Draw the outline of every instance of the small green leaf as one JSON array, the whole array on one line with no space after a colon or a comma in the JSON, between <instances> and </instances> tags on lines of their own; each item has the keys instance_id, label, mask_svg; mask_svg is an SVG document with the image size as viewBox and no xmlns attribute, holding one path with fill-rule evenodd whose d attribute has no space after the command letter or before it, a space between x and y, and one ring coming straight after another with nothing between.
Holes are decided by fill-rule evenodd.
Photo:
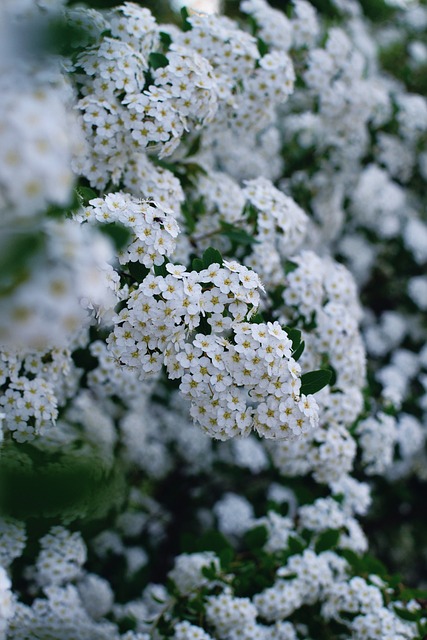
<instances>
[{"instance_id":1,"label":"small green leaf","mask_svg":"<svg viewBox=\"0 0 427 640\"><path fill-rule=\"evenodd\" d=\"M229 238L233 242L237 244L246 246L254 244L259 242L251 235L246 231L232 224L222 221L221 220L220 224L222 231L222 235Z\"/></svg>"},{"instance_id":2,"label":"small green leaf","mask_svg":"<svg viewBox=\"0 0 427 640\"><path fill-rule=\"evenodd\" d=\"M406 601L413 599L427 600L427 589L406 588L401 591L399 595L399 599ZM396 578L399 578L398 583L401 582L401 576L396 576Z\"/></svg>"},{"instance_id":3,"label":"small green leaf","mask_svg":"<svg viewBox=\"0 0 427 640\"><path fill-rule=\"evenodd\" d=\"M247 217L248 221L253 224L257 222L258 216L258 209L251 203L247 203L244 209L244 213Z\"/></svg>"},{"instance_id":4,"label":"small green leaf","mask_svg":"<svg viewBox=\"0 0 427 640\"><path fill-rule=\"evenodd\" d=\"M192 156L197 154L200 149L201 139L201 135L197 135L190 145L187 155L187 157Z\"/></svg>"},{"instance_id":5,"label":"small green leaf","mask_svg":"<svg viewBox=\"0 0 427 640\"><path fill-rule=\"evenodd\" d=\"M393 607L396 613L401 619L412 622L416 622L422 617L425 615L422 609L421 610L411 611L397 607Z\"/></svg>"},{"instance_id":6,"label":"small green leaf","mask_svg":"<svg viewBox=\"0 0 427 640\"><path fill-rule=\"evenodd\" d=\"M195 271L200 272L204 269L204 265L202 260L198 258L194 258L192 262L192 269Z\"/></svg>"},{"instance_id":7,"label":"small green leaf","mask_svg":"<svg viewBox=\"0 0 427 640\"><path fill-rule=\"evenodd\" d=\"M402 575L400 574L392 574L392 575L388 577L388 583L393 589L397 589L402 583ZM426 599L427 597L427 591L423 590L420 590L421 593L424 593L424 596L417 596L415 595L405 598L403 594L405 590L402 590L399 595L399 599L404 600L409 600L413 597L420 597Z\"/></svg>"},{"instance_id":8,"label":"small green leaf","mask_svg":"<svg viewBox=\"0 0 427 640\"><path fill-rule=\"evenodd\" d=\"M93 34L86 28L82 25L74 24L70 21L66 21L62 16L38 25L42 27L38 34L39 39L38 42L42 49L51 54L67 56L73 54L74 50L83 43L93 43L94 39Z\"/></svg>"},{"instance_id":9,"label":"small green leaf","mask_svg":"<svg viewBox=\"0 0 427 640\"><path fill-rule=\"evenodd\" d=\"M82 186L78 186L75 190L79 199L80 199L81 203L83 206L87 206L89 204L90 200L92 200L98 197L97 193L92 189L88 187Z\"/></svg>"},{"instance_id":10,"label":"small green leaf","mask_svg":"<svg viewBox=\"0 0 427 640\"><path fill-rule=\"evenodd\" d=\"M164 54L156 52L151 52L148 57L148 60L150 65L154 70L165 67L169 64L169 62L167 58Z\"/></svg>"},{"instance_id":11,"label":"small green leaf","mask_svg":"<svg viewBox=\"0 0 427 640\"><path fill-rule=\"evenodd\" d=\"M141 283L149 273L149 269L142 264L138 262L128 262L128 269L131 275L135 280L136 282Z\"/></svg>"},{"instance_id":12,"label":"small green leaf","mask_svg":"<svg viewBox=\"0 0 427 640\"><path fill-rule=\"evenodd\" d=\"M168 33L164 32L160 32L159 35L161 43L166 47L167 47L168 49L172 42L171 36Z\"/></svg>"},{"instance_id":13,"label":"small green leaf","mask_svg":"<svg viewBox=\"0 0 427 640\"><path fill-rule=\"evenodd\" d=\"M301 331L295 328L291 328L287 326L284 327L284 328L289 338L292 342L292 346L293 350L296 350L299 346L301 342Z\"/></svg>"},{"instance_id":14,"label":"small green leaf","mask_svg":"<svg viewBox=\"0 0 427 640\"><path fill-rule=\"evenodd\" d=\"M288 539L288 548L291 555L300 554L306 549L306 545L298 538L291 535Z\"/></svg>"},{"instance_id":15,"label":"small green leaf","mask_svg":"<svg viewBox=\"0 0 427 640\"><path fill-rule=\"evenodd\" d=\"M190 235L194 232L196 224L196 220L193 214L190 210L186 202L181 205L181 211L185 220L188 232Z\"/></svg>"},{"instance_id":16,"label":"small green leaf","mask_svg":"<svg viewBox=\"0 0 427 640\"><path fill-rule=\"evenodd\" d=\"M349 549L343 549L338 553L346 560L350 566L355 572L359 573L359 569L361 562L361 560L359 556L353 551Z\"/></svg>"},{"instance_id":17,"label":"small green leaf","mask_svg":"<svg viewBox=\"0 0 427 640\"><path fill-rule=\"evenodd\" d=\"M307 395L316 393L327 385L328 385L332 376L331 371L327 370L318 370L316 371L309 372L301 376L301 394Z\"/></svg>"},{"instance_id":18,"label":"small green leaf","mask_svg":"<svg viewBox=\"0 0 427 640\"><path fill-rule=\"evenodd\" d=\"M203 262L204 268L208 268L212 264L218 263L221 266L223 263L223 259L221 253L217 250L211 247L209 247L203 254L202 260Z\"/></svg>"},{"instance_id":19,"label":"small green leaf","mask_svg":"<svg viewBox=\"0 0 427 640\"><path fill-rule=\"evenodd\" d=\"M298 347L292 354L292 358L293 357L295 361L298 361L302 354L304 350L305 346L305 342L303 341L302 340Z\"/></svg>"},{"instance_id":20,"label":"small green leaf","mask_svg":"<svg viewBox=\"0 0 427 640\"><path fill-rule=\"evenodd\" d=\"M131 234L128 228L121 224L116 222L111 222L113 223L102 224L98 226L98 229L105 235L109 237L112 241L114 245L116 250L119 251L127 245L130 239Z\"/></svg>"},{"instance_id":21,"label":"small green leaf","mask_svg":"<svg viewBox=\"0 0 427 640\"><path fill-rule=\"evenodd\" d=\"M381 561L374 557L366 553L361 559L361 563L360 568L361 573L375 574L381 577L384 577L388 575L387 569Z\"/></svg>"},{"instance_id":22,"label":"small green leaf","mask_svg":"<svg viewBox=\"0 0 427 640\"><path fill-rule=\"evenodd\" d=\"M197 178L199 174L204 175L208 175L206 169L196 162L185 162L185 170L184 167L180 167L180 173L177 175L186 175L189 180L194 184L197 184Z\"/></svg>"},{"instance_id":23,"label":"small green leaf","mask_svg":"<svg viewBox=\"0 0 427 640\"><path fill-rule=\"evenodd\" d=\"M336 529L328 529L320 534L316 542L315 546L315 550L317 554L327 551L336 547L340 536L340 531Z\"/></svg>"},{"instance_id":24,"label":"small green leaf","mask_svg":"<svg viewBox=\"0 0 427 640\"><path fill-rule=\"evenodd\" d=\"M262 56L266 55L269 51L269 48L265 41L260 38L257 38L257 44L260 55Z\"/></svg>"},{"instance_id":25,"label":"small green leaf","mask_svg":"<svg viewBox=\"0 0 427 640\"><path fill-rule=\"evenodd\" d=\"M257 313L250 318L250 323L255 324L262 324L266 321L265 320L263 316L262 313Z\"/></svg>"},{"instance_id":26,"label":"small green leaf","mask_svg":"<svg viewBox=\"0 0 427 640\"><path fill-rule=\"evenodd\" d=\"M182 7L181 11L180 11L183 22L183 26L182 29L184 32L192 29L191 23L188 21L189 15L188 10L186 7Z\"/></svg>"},{"instance_id":27,"label":"small green leaf","mask_svg":"<svg viewBox=\"0 0 427 640\"><path fill-rule=\"evenodd\" d=\"M331 371L331 378L329 382L330 386L332 387L336 384L337 378L337 374L335 368L330 365L327 367L329 368L327 369Z\"/></svg>"},{"instance_id":28,"label":"small green leaf","mask_svg":"<svg viewBox=\"0 0 427 640\"><path fill-rule=\"evenodd\" d=\"M165 277L168 275L168 272L166 268L166 265L168 262L166 259L162 265L154 265L154 272L156 276L160 276Z\"/></svg>"},{"instance_id":29,"label":"small green leaf","mask_svg":"<svg viewBox=\"0 0 427 640\"><path fill-rule=\"evenodd\" d=\"M75 189L71 194L70 201L65 205L60 206L52 204L48 207L45 213L46 216L55 219L68 217L70 216L70 212L78 210L82 203Z\"/></svg>"},{"instance_id":30,"label":"small green leaf","mask_svg":"<svg viewBox=\"0 0 427 640\"><path fill-rule=\"evenodd\" d=\"M248 547L252 550L258 549L262 549L266 543L268 539L268 534L267 530L265 526L261 525L254 528L248 531L244 536L244 540Z\"/></svg>"},{"instance_id":31,"label":"small green leaf","mask_svg":"<svg viewBox=\"0 0 427 640\"><path fill-rule=\"evenodd\" d=\"M222 569L227 570L234 559L234 553L233 548L229 547L221 550L218 555Z\"/></svg>"},{"instance_id":32,"label":"small green leaf","mask_svg":"<svg viewBox=\"0 0 427 640\"><path fill-rule=\"evenodd\" d=\"M289 260L287 260L284 265L284 271L286 275L289 273L290 273L298 268L298 265L295 263Z\"/></svg>"},{"instance_id":33,"label":"small green leaf","mask_svg":"<svg viewBox=\"0 0 427 640\"><path fill-rule=\"evenodd\" d=\"M202 568L201 572L203 576L210 580L214 580L217 576L217 569L214 563L209 564L211 565Z\"/></svg>"},{"instance_id":34,"label":"small green leaf","mask_svg":"<svg viewBox=\"0 0 427 640\"><path fill-rule=\"evenodd\" d=\"M80 368L87 372L93 370L99 365L98 358L93 356L90 352L88 348L80 348L75 350L72 354L72 358L75 365Z\"/></svg>"},{"instance_id":35,"label":"small green leaf","mask_svg":"<svg viewBox=\"0 0 427 640\"><path fill-rule=\"evenodd\" d=\"M202 535L198 540L197 545L197 551L212 551L217 554L221 553L224 549L232 549L230 544L223 534L215 530L211 530Z\"/></svg>"}]
</instances>

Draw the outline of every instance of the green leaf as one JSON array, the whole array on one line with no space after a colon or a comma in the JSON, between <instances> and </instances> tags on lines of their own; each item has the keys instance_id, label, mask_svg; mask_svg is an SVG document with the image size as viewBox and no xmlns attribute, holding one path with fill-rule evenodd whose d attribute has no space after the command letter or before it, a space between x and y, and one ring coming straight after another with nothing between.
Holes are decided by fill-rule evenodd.
<instances>
[{"instance_id":1,"label":"green leaf","mask_svg":"<svg viewBox=\"0 0 427 640\"><path fill-rule=\"evenodd\" d=\"M203 270L205 268L202 260L198 258L194 258L192 262L192 269L195 271L199 272Z\"/></svg>"},{"instance_id":2,"label":"green leaf","mask_svg":"<svg viewBox=\"0 0 427 640\"><path fill-rule=\"evenodd\" d=\"M299 538L292 536L291 535L288 539L288 548L291 555L301 554L306 548L306 546Z\"/></svg>"},{"instance_id":3,"label":"green leaf","mask_svg":"<svg viewBox=\"0 0 427 640\"><path fill-rule=\"evenodd\" d=\"M399 599L406 601L413 599L427 600L427 589L406 588L401 591L399 595ZM399 579L399 583L401 580L401 576L397 576Z\"/></svg>"},{"instance_id":4,"label":"green leaf","mask_svg":"<svg viewBox=\"0 0 427 640\"><path fill-rule=\"evenodd\" d=\"M71 194L70 201L65 205L60 206L52 204L48 207L45 213L46 216L52 218L56 219L60 218L64 218L70 215L70 212L75 211L80 207L82 203L75 189Z\"/></svg>"},{"instance_id":5,"label":"green leaf","mask_svg":"<svg viewBox=\"0 0 427 640\"><path fill-rule=\"evenodd\" d=\"M423 618L425 614L422 609L415 611L411 611L397 607L393 607L396 613L401 619L412 622L417 622L422 616Z\"/></svg>"},{"instance_id":6,"label":"green leaf","mask_svg":"<svg viewBox=\"0 0 427 640\"><path fill-rule=\"evenodd\" d=\"M328 529L320 534L315 544L315 550L317 554L335 548L338 542L340 535L340 531L336 529Z\"/></svg>"},{"instance_id":7,"label":"green leaf","mask_svg":"<svg viewBox=\"0 0 427 640\"><path fill-rule=\"evenodd\" d=\"M301 394L307 395L316 393L327 385L328 385L332 376L331 371L327 370L318 370L316 371L309 372L301 376Z\"/></svg>"},{"instance_id":8,"label":"green leaf","mask_svg":"<svg viewBox=\"0 0 427 640\"><path fill-rule=\"evenodd\" d=\"M161 43L166 47L167 47L168 49L172 42L171 36L168 33L164 32L160 32L159 35Z\"/></svg>"},{"instance_id":9,"label":"green leaf","mask_svg":"<svg viewBox=\"0 0 427 640\"><path fill-rule=\"evenodd\" d=\"M142 264L138 262L128 262L128 269L131 275L135 280L136 282L141 283L149 273L149 269Z\"/></svg>"},{"instance_id":10,"label":"green leaf","mask_svg":"<svg viewBox=\"0 0 427 640\"><path fill-rule=\"evenodd\" d=\"M154 272L156 276L160 276L165 277L168 275L168 272L166 268L166 264L169 262L166 260L165 260L162 265L154 265Z\"/></svg>"},{"instance_id":11,"label":"green leaf","mask_svg":"<svg viewBox=\"0 0 427 640\"><path fill-rule=\"evenodd\" d=\"M226 549L232 549L230 544L223 534L216 530L212 530L207 532L200 537L197 542L197 551L212 551L219 554Z\"/></svg>"},{"instance_id":12,"label":"green leaf","mask_svg":"<svg viewBox=\"0 0 427 640\"><path fill-rule=\"evenodd\" d=\"M268 539L268 533L266 527L262 525L260 525L248 531L244 536L244 540L248 547L252 550L258 549L262 549L266 543Z\"/></svg>"},{"instance_id":13,"label":"green leaf","mask_svg":"<svg viewBox=\"0 0 427 640\"><path fill-rule=\"evenodd\" d=\"M298 265L295 263L289 260L287 260L284 265L284 271L286 275L289 273L290 273L298 268Z\"/></svg>"},{"instance_id":14,"label":"green leaf","mask_svg":"<svg viewBox=\"0 0 427 640\"><path fill-rule=\"evenodd\" d=\"M218 555L222 569L227 570L234 559L234 552L232 548L228 547L221 550Z\"/></svg>"},{"instance_id":15,"label":"green leaf","mask_svg":"<svg viewBox=\"0 0 427 640\"><path fill-rule=\"evenodd\" d=\"M269 48L265 41L260 38L257 38L257 44L260 55L262 56L266 55L269 51Z\"/></svg>"},{"instance_id":16,"label":"green leaf","mask_svg":"<svg viewBox=\"0 0 427 640\"><path fill-rule=\"evenodd\" d=\"M82 186L78 186L75 190L80 201L83 206L87 206L89 203L89 201L98 197L97 193L92 189L88 187Z\"/></svg>"},{"instance_id":17,"label":"green leaf","mask_svg":"<svg viewBox=\"0 0 427 640\"><path fill-rule=\"evenodd\" d=\"M361 573L375 574L381 577L386 577L388 574L387 568L385 566L381 561L374 557L366 553L361 559L360 569Z\"/></svg>"},{"instance_id":18,"label":"green leaf","mask_svg":"<svg viewBox=\"0 0 427 640\"><path fill-rule=\"evenodd\" d=\"M364 13L368 18L374 22L384 22L393 18L396 14L396 7L394 7L389 3L383 0L360 0L360 4L362 8Z\"/></svg>"},{"instance_id":19,"label":"green leaf","mask_svg":"<svg viewBox=\"0 0 427 640\"><path fill-rule=\"evenodd\" d=\"M284 328L289 338L292 342L292 346L293 350L296 350L299 346L301 342L301 331L295 328L291 328L287 326L284 327Z\"/></svg>"},{"instance_id":20,"label":"green leaf","mask_svg":"<svg viewBox=\"0 0 427 640\"><path fill-rule=\"evenodd\" d=\"M388 579L388 583L393 589L397 589L402 583L402 575L400 574L392 574ZM406 598L401 594L403 594L405 590L402 590L399 595L399 599L404 600L409 600L413 597L416 597L427 598L427 591L420 590L420 592L426 594L423 596L418 596L414 595Z\"/></svg>"},{"instance_id":21,"label":"green leaf","mask_svg":"<svg viewBox=\"0 0 427 640\"><path fill-rule=\"evenodd\" d=\"M73 351L72 356L73 361L76 366L82 369L86 372L90 371L94 369L98 366L98 358L91 354L88 348L79 348Z\"/></svg>"},{"instance_id":22,"label":"green leaf","mask_svg":"<svg viewBox=\"0 0 427 640\"><path fill-rule=\"evenodd\" d=\"M250 28L250 31L252 35L255 35L257 33L258 29L258 25L256 21L253 17L252 15L248 15L246 19L247 23Z\"/></svg>"},{"instance_id":23,"label":"green leaf","mask_svg":"<svg viewBox=\"0 0 427 640\"><path fill-rule=\"evenodd\" d=\"M232 241L240 245L248 246L259 242L255 238L246 231L232 224L220 220L220 224L222 231L222 235L229 238Z\"/></svg>"},{"instance_id":24,"label":"green leaf","mask_svg":"<svg viewBox=\"0 0 427 640\"><path fill-rule=\"evenodd\" d=\"M266 321L265 320L262 314L262 313L258 313L251 316L250 321L250 323L255 324L262 324Z\"/></svg>"},{"instance_id":25,"label":"green leaf","mask_svg":"<svg viewBox=\"0 0 427 640\"><path fill-rule=\"evenodd\" d=\"M197 178L199 174L208 175L208 173L201 165L196 162L186 162L184 166L180 168L180 171L178 175L186 175L189 180L194 184L197 184Z\"/></svg>"},{"instance_id":26,"label":"green leaf","mask_svg":"<svg viewBox=\"0 0 427 640\"><path fill-rule=\"evenodd\" d=\"M189 157L197 154L200 149L201 139L201 135L197 135L193 141L192 142L189 148L187 153L187 157Z\"/></svg>"},{"instance_id":27,"label":"green leaf","mask_svg":"<svg viewBox=\"0 0 427 640\"><path fill-rule=\"evenodd\" d=\"M359 572L359 568L361 563L361 560L359 556L353 551L349 549L342 549L339 553L348 563L353 570L357 573Z\"/></svg>"},{"instance_id":28,"label":"green leaf","mask_svg":"<svg viewBox=\"0 0 427 640\"><path fill-rule=\"evenodd\" d=\"M212 264L218 263L221 266L223 263L223 259L221 253L217 250L211 247L208 247L203 254L202 259L204 268L208 268Z\"/></svg>"},{"instance_id":29,"label":"green leaf","mask_svg":"<svg viewBox=\"0 0 427 640\"><path fill-rule=\"evenodd\" d=\"M169 63L168 59L167 58L164 54L156 52L151 52L148 57L149 64L154 70L160 68L166 67Z\"/></svg>"},{"instance_id":30,"label":"green leaf","mask_svg":"<svg viewBox=\"0 0 427 640\"><path fill-rule=\"evenodd\" d=\"M116 222L111 222L113 223L101 224L97 227L103 234L107 236L112 240L116 250L119 251L128 244L131 237L131 234L128 228L121 224Z\"/></svg>"},{"instance_id":31,"label":"green leaf","mask_svg":"<svg viewBox=\"0 0 427 640\"><path fill-rule=\"evenodd\" d=\"M82 25L75 24L65 19L61 16L48 21L39 25L38 39L34 42L39 44L41 49L40 53L44 51L52 54L68 56L73 54L75 48L82 45L82 43L94 43L94 36L89 30Z\"/></svg>"},{"instance_id":32,"label":"green leaf","mask_svg":"<svg viewBox=\"0 0 427 640\"><path fill-rule=\"evenodd\" d=\"M244 212L247 217L248 221L253 224L257 222L258 216L258 209L251 203L247 203L244 208Z\"/></svg>"},{"instance_id":33,"label":"green leaf","mask_svg":"<svg viewBox=\"0 0 427 640\"><path fill-rule=\"evenodd\" d=\"M304 350L305 346L305 342L303 341L302 340L298 347L292 354L292 358L293 357L295 361L298 361L302 354Z\"/></svg>"},{"instance_id":34,"label":"green leaf","mask_svg":"<svg viewBox=\"0 0 427 640\"><path fill-rule=\"evenodd\" d=\"M202 568L201 572L203 576L210 580L214 580L217 576L217 569L214 563L209 564L211 565Z\"/></svg>"},{"instance_id":35,"label":"green leaf","mask_svg":"<svg viewBox=\"0 0 427 640\"><path fill-rule=\"evenodd\" d=\"M188 31L192 29L191 23L188 21L189 15L188 10L186 7L182 7L181 11L180 11L183 22L183 26L182 29L184 32Z\"/></svg>"},{"instance_id":36,"label":"green leaf","mask_svg":"<svg viewBox=\"0 0 427 640\"><path fill-rule=\"evenodd\" d=\"M186 202L181 205L181 211L185 220L188 232L190 235L194 232L196 225L196 220L193 214L190 210Z\"/></svg>"},{"instance_id":37,"label":"green leaf","mask_svg":"<svg viewBox=\"0 0 427 640\"><path fill-rule=\"evenodd\" d=\"M331 371L331 378L329 382L330 386L332 387L336 384L337 378L337 374L335 368L330 365L327 367L329 368L327 369Z\"/></svg>"}]
</instances>

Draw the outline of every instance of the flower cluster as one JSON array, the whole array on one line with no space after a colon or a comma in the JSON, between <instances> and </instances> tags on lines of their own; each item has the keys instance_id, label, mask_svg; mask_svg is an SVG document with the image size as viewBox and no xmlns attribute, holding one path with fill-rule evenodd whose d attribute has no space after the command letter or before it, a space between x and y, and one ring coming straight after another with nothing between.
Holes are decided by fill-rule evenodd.
<instances>
[{"instance_id":1,"label":"flower cluster","mask_svg":"<svg viewBox=\"0 0 427 640\"><path fill-rule=\"evenodd\" d=\"M58 526L51 529L49 533L40 540L41 550L36 562L36 580L40 586L56 585L60 585L71 581L79 576L82 567L86 560L86 549L80 534L76 532L72 534L62 527Z\"/></svg>"},{"instance_id":2,"label":"flower cluster","mask_svg":"<svg viewBox=\"0 0 427 640\"><path fill-rule=\"evenodd\" d=\"M56 399L50 384L42 378L35 378L31 380L25 377L19 377L10 382L6 391L0 398L0 404L4 417L4 427L13 433L13 437L19 442L24 442L33 439L36 434L43 434L55 421L58 415Z\"/></svg>"},{"instance_id":3,"label":"flower cluster","mask_svg":"<svg viewBox=\"0 0 427 640\"><path fill-rule=\"evenodd\" d=\"M266 438L284 438L298 436L317 425L317 404L312 396L301 394L300 367L292 357L292 341L278 323L249 323L258 305L262 286L256 273L237 263L224 261L223 266L216 262L198 272L187 272L182 265L166 264L167 276L148 275L131 295L126 306L116 318L114 332L109 339L111 352L122 364L139 369L143 378L158 373L164 363L171 379L181 379L180 389L192 402L191 414L205 432L218 439L224 440L235 435L248 435L253 428Z\"/></svg>"},{"instance_id":4,"label":"flower cluster","mask_svg":"<svg viewBox=\"0 0 427 640\"><path fill-rule=\"evenodd\" d=\"M175 245L174 240L179 232L179 227L171 210L152 200L142 201L123 193L107 194L103 199L99 198L91 200L89 205L79 217L90 222L107 223L117 223L130 230L131 237L126 247L121 249L118 257L121 264L125 264L129 262L139 262L147 267L162 264L165 256L169 256L174 251Z\"/></svg>"}]
</instances>

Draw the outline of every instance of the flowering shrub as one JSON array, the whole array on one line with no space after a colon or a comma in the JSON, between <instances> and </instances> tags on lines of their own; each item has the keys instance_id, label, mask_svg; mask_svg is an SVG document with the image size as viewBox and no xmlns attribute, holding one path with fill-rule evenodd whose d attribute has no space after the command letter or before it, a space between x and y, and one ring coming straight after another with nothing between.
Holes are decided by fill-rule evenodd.
<instances>
[{"instance_id":1,"label":"flowering shrub","mask_svg":"<svg viewBox=\"0 0 427 640\"><path fill-rule=\"evenodd\" d=\"M427 103L425 92L427 6L414 3L398 8L383 4L380 23L359 0L293 1L282 12L262 0L242 0L238 18L182 12L180 24L161 24L147 8L131 2L104 11L54 0L18 0L1 6L0 189L0 480L0 640L144 640L166 638L177 640L421 639L427 635L425 576L420 561L427 548L417 516L425 492L427 387L426 302L427 219L423 197L427 175Z\"/></svg>"}]
</instances>

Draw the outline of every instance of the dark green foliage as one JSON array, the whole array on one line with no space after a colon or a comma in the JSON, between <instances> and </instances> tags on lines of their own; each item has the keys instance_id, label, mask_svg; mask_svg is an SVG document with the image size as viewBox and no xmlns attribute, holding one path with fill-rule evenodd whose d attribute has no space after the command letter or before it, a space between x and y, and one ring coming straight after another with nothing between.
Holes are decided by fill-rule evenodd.
<instances>
[{"instance_id":1,"label":"dark green foliage","mask_svg":"<svg viewBox=\"0 0 427 640\"><path fill-rule=\"evenodd\" d=\"M340 531L336 529L328 529L320 534L317 539L315 545L315 550L317 554L330 550L335 549L339 540L340 535Z\"/></svg>"},{"instance_id":2,"label":"dark green foliage","mask_svg":"<svg viewBox=\"0 0 427 640\"><path fill-rule=\"evenodd\" d=\"M116 250L119 251L127 245L130 239L131 235L129 230L123 225L119 223L113 222L112 223L102 224L98 226L99 230L105 235L109 237L112 241Z\"/></svg>"},{"instance_id":3,"label":"dark green foliage","mask_svg":"<svg viewBox=\"0 0 427 640\"><path fill-rule=\"evenodd\" d=\"M306 395L313 394L317 392L329 384L331 379L332 375L331 371L327 370L319 370L315 371L309 372L301 376L301 393Z\"/></svg>"},{"instance_id":4,"label":"dark green foliage","mask_svg":"<svg viewBox=\"0 0 427 640\"><path fill-rule=\"evenodd\" d=\"M268 537L268 533L266 527L261 525L250 530L245 534L244 539L245 544L254 552L260 549L264 546L267 541Z\"/></svg>"},{"instance_id":5,"label":"dark green foliage","mask_svg":"<svg viewBox=\"0 0 427 640\"><path fill-rule=\"evenodd\" d=\"M203 254L202 258L203 266L206 270L211 264L218 264L221 266L223 263L223 259L221 253L213 247L209 247Z\"/></svg>"},{"instance_id":6,"label":"dark green foliage","mask_svg":"<svg viewBox=\"0 0 427 640\"><path fill-rule=\"evenodd\" d=\"M80 201L82 205L83 206L87 206L89 204L90 200L94 199L98 197L95 191L91 188L84 186L79 186L81 185L77 186L75 190Z\"/></svg>"},{"instance_id":7,"label":"dark green foliage","mask_svg":"<svg viewBox=\"0 0 427 640\"><path fill-rule=\"evenodd\" d=\"M245 246L254 244L258 242L255 237L251 235L245 230L237 226L230 223L224 221L220 221L221 230L221 234L229 239L237 245Z\"/></svg>"},{"instance_id":8,"label":"dark green foliage","mask_svg":"<svg viewBox=\"0 0 427 640\"><path fill-rule=\"evenodd\" d=\"M165 261L160 265L154 265L154 272L156 276L160 276L165 277L169 274L166 268L166 263L167 265L168 261L166 258Z\"/></svg>"},{"instance_id":9,"label":"dark green foliage","mask_svg":"<svg viewBox=\"0 0 427 640\"><path fill-rule=\"evenodd\" d=\"M118 463L111 469L96 451L96 447L83 445L83 431L80 448L53 454L40 450L29 444L17 444L10 442L4 444L1 451L2 462L0 473L0 510L3 516L9 516L23 520L38 518L59 518L66 521L103 518L112 509L122 503L126 492L124 475Z\"/></svg>"},{"instance_id":10,"label":"dark green foliage","mask_svg":"<svg viewBox=\"0 0 427 640\"><path fill-rule=\"evenodd\" d=\"M149 53L148 60L151 68L155 69L166 67L169 63L168 59L167 58L164 54L156 52Z\"/></svg>"}]
</instances>

